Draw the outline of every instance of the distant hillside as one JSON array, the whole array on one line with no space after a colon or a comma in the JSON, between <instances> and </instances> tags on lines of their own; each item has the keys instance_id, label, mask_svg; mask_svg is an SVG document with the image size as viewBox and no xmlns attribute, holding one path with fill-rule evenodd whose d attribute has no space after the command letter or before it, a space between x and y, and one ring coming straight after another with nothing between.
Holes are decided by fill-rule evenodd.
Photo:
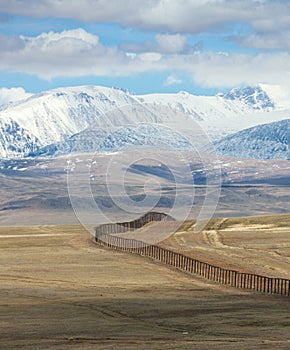
<instances>
[{"instance_id":1,"label":"distant hillside","mask_svg":"<svg viewBox=\"0 0 290 350\"><path fill-rule=\"evenodd\" d=\"M218 154L239 158L252 158L264 160L271 159L290 159L290 119L280 121L256 126L239 132L228 136L214 143Z\"/></svg>"}]
</instances>

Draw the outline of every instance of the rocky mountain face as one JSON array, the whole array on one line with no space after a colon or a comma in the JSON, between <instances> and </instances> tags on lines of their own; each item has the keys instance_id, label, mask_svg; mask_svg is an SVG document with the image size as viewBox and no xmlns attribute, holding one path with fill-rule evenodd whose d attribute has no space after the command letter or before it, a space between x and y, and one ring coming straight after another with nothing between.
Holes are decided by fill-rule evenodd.
<instances>
[{"instance_id":1,"label":"rocky mountain face","mask_svg":"<svg viewBox=\"0 0 290 350\"><path fill-rule=\"evenodd\" d=\"M270 98L266 92L260 87L259 86L255 87L247 86L249 87L239 88L235 88L226 94L220 95L223 97L228 100L232 100L230 101L237 100L243 102L251 107L256 110L273 110L275 107L274 101Z\"/></svg>"},{"instance_id":2,"label":"rocky mountain face","mask_svg":"<svg viewBox=\"0 0 290 350\"><path fill-rule=\"evenodd\" d=\"M18 157L22 157L26 155L32 151L36 152L41 146L41 144L37 137L27 130L21 127L17 122L12 119L8 118L0 119L0 154L2 158Z\"/></svg>"},{"instance_id":3,"label":"rocky mountain face","mask_svg":"<svg viewBox=\"0 0 290 350\"><path fill-rule=\"evenodd\" d=\"M33 95L26 99L0 109L0 158L13 158L63 155L72 152L112 152L117 151L129 145L161 145L166 148L175 149L184 149L188 148L185 138L176 131L181 123L176 112L176 120L172 119L176 111L185 116L183 123L189 118L208 135L211 140L215 141L222 139L218 150L226 149L225 145L228 139L229 135L251 127L288 118L288 111L276 111L274 102L260 86L232 90L226 94L219 94L215 96L197 96L184 92L173 94L155 94L136 96L120 89L95 86L80 86L57 89ZM164 106L172 111L170 119L170 131L168 127L168 113L160 113L160 106ZM140 105L144 106L141 113L138 109Z\"/></svg>"}]
</instances>

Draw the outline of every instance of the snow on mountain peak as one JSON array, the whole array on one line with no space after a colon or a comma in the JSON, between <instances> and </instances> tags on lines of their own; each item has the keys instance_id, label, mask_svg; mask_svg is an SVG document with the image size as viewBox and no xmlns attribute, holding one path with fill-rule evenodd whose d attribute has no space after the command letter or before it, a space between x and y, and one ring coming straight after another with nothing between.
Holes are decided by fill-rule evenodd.
<instances>
[{"instance_id":1,"label":"snow on mountain peak","mask_svg":"<svg viewBox=\"0 0 290 350\"><path fill-rule=\"evenodd\" d=\"M241 101L250 106L254 109L259 110L271 110L275 108L274 102L262 88L261 86L249 86L241 88L235 88L231 90L226 94L218 95L230 100L237 100Z\"/></svg>"},{"instance_id":2,"label":"snow on mountain peak","mask_svg":"<svg viewBox=\"0 0 290 350\"><path fill-rule=\"evenodd\" d=\"M75 87L69 87L56 89L36 94L25 100L3 109L0 114L0 118L7 117L11 117L15 121L23 128L30 131L40 142L42 146L61 141L86 128L96 120L96 118L112 109L136 102L134 98L120 90L94 86L79 86Z\"/></svg>"},{"instance_id":3,"label":"snow on mountain peak","mask_svg":"<svg viewBox=\"0 0 290 350\"><path fill-rule=\"evenodd\" d=\"M72 148L78 138L74 136L89 128L94 123L99 125L100 132L107 131L108 126L118 124L122 121L126 126L130 117L120 108L125 106L150 105L162 123L168 119L168 115L159 115L158 108L163 105L173 112L175 124L180 124L178 117L178 111L197 123L209 136L213 141L230 134L256 125L289 118L290 111L282 110L277 111L271 95L260 86L232 90L227 94L220 94L216 96L196 96L187 92L180 92L176 94L151 94L139 96L131 95L128 91L117 88L110 88L98 86L76 86L59 88L33 95L24 100L19 101L0 110L0 121L4 123L2 129L2 139L0 136L0 157L20 157L48 146L50 153L57 145L65 151ZM132 111L133 124L144 123L150 123L150 118ZM115 135L129 141L129 128L124 131ZM21 151L21 145L18 141L21 133L26 141L23 145L25 151ZM137 134L137 143L141 142L144 129L140 128ZM155 132L155 140L162 136L165 140L165 132L157 136ZM117 139L110 143L120 147ZM87 138L88 132L81 135L82 139ZM148 143L155 141L151 138Z\"/></svg>"}]
</instances>

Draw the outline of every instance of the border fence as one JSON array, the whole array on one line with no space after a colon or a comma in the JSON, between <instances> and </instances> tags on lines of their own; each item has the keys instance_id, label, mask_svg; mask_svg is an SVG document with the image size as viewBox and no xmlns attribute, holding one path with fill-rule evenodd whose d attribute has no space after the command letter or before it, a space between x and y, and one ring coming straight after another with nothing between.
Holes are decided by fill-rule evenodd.
<instances>
[{"instance_id":1,"label":"border fence","mask_svg":"<svg viewBox=\"0 0 290 350\"><path fill-rule=\"evenodd\" d=\"M101 225L96 228L95 241L99 244L116 250L128 252L148 257L165 264L176 268L187 273L200 276L212 281L237 288L251 290L264 293L282 295L290 297L290 280L281 278L273 278L260 275L241 272L234 270L227 269L209 264L177 252L172 251L155 245L148 245L141 241L115 236L113 234L130 231L137 229L152 221L173 221L173 218L165 214L154 212L150 212L138 219L130 222L111 224L107 224Z\"/></svg>"}]
</instances>

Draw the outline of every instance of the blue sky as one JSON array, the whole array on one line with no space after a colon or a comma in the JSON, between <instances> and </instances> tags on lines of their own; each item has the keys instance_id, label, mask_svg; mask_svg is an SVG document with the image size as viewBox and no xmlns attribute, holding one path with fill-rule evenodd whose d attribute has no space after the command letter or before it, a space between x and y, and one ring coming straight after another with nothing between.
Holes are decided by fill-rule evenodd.
<instances>
[{"instance_id":1,"label":"blue sky","mask_svg":"<svg viewBox=\"0 0 290 350\"><path fill-rule=\"evenodd\" d=\"M146 1L132 0L82 0L37 0L0 0L0 91L8 93L7 89L20 88L11 90L11 94L27 91L33 93L62 86L81 85L89 84L120 87L137 94L157 92L177 92L183 90L196 94L214 94L241 85L255 85L259 83L281 86L286 89L290 88L290 2L275 0L150 0Z\"/></svg>"}]
</instances>

